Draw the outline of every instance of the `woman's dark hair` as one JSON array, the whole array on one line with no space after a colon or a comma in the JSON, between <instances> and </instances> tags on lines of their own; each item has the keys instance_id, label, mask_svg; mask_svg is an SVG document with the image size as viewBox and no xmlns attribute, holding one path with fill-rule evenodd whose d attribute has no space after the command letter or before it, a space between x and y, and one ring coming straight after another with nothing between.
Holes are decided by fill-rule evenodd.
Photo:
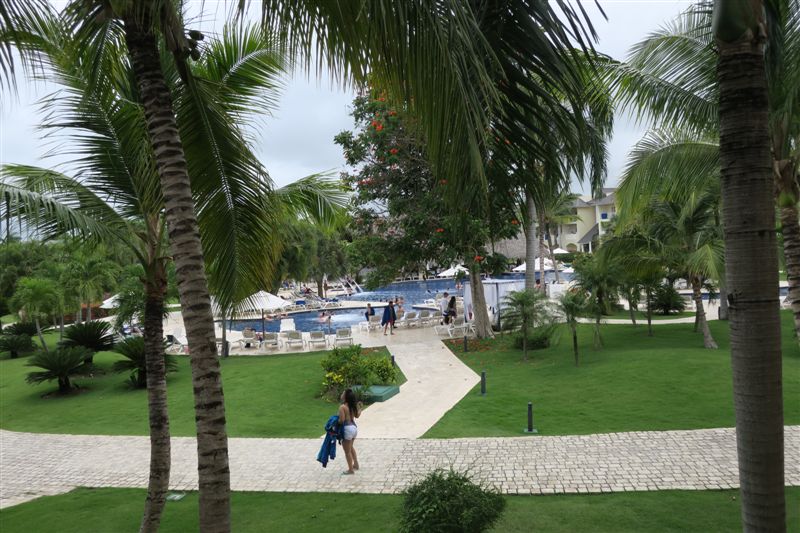
<instances>
[{"instance_id":1,"label":"woman's dark hair","mask_svg":"<svg viewBox=\"0 0 800 533\"><path fill-rule=\"evenodd\" d=\"M448 304L448 307L452 307L455 308L456 306L456 297L454 296L452 296Z\"/></svg>"},{"instance_id":2,"label":"woman's dark hair","mask_svg":"<svg viewBox=\"0 0 800 533\"><path fill-rule=\"evenodd\" d=\"M348 407L351 415L354 418L358 418L360 413L359 412L356 397L354 391L349 388L345 390L345 403Z\"/></svg>"}]
</instances>

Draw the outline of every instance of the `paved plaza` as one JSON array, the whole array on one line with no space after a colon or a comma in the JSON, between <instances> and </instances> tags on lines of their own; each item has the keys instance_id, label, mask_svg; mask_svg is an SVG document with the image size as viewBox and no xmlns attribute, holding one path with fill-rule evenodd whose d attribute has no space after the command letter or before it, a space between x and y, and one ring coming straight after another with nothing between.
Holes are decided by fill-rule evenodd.
<instances>
[{"instance_id":1,"label":"paved plaza","mask_svg":"<svg viewBox=\"0 0 800 533\"><path fill-rule=\"evenodd\" d=\"M315 460L321 439L278 439L238 438L230 440L232 490L248 491L397 493L436 466L467 470L508 494L589 493L678 489L725 489L738 487L735 435L733 428L686 431L640 432L573 436L449 439L357 439L356 444L362 469L354 476L339 475L346 465L341 455L324 469ZM78 486L99 487L146 487L149 461L149 441L147 437L51 435L0 431L0 471L2 475L2 507L42 495L64 492ZM197 490L196 447L194 438L174 438L171 487L177 490ZM800 486L800 426L786 427L786 484Z\"/></svg>"}]
</instances>

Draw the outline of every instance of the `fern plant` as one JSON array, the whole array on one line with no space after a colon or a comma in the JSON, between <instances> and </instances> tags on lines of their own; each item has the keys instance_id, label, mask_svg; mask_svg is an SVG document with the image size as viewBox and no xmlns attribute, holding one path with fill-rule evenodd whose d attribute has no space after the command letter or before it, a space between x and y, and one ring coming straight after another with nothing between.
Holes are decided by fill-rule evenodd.
<instances>
[{"instance_id":1,"label":"fern plant","mask_svg":"<svg viewBox=\"0 0 800 533\"><path fill-rule=\"evenodd\" d=\"M129 382L133 388L145 388L147 385L147 376L144 339L141 337L130 337L117 344L113 350L126 358L115 362L111 370L117 372L130 372ZM173 372L177 371L177 363L175 357L164 352L166 372Z\"/></svg>"},{"instance_id":2,"label":"fern plant","mask_svg":"<svg viewBox=\"0 0 800 533\"><path fill-rule=\"evenodd\" d=\"M58 344L63 347L82 347L87 349L87 358L85 362L91 364L95 353L101 351L106 351L112 349L114 345L114 338L112 332L112 327L110 323L99 321L91 321L78 324L74 324L65 329L64 333L64 337Z\"/></svg>"},{"instance_id":3,"label":"fern plant","mask_svg":"<svg viewBox=\"0 0 800 533\"><path fill-rule=\"evenodd\" d=\"M31 336L23 334L17 335L8 334L0 336L0 352L8 351L10 355L10 358L18 358L20 354L33 351L34 345Z\"/></svg>"},{"instance_id":4,"label":"fern plant","mask_svg":"<svg viewBox=\"0 0 800 533\"><path fill-rule=\"evenodd\" d=\"M85 347L74 346L76 347L62 347L54 351L46 352L39 352L32 357L26 366L43 368L43 371L30 372L26 378L26 383L35 384L57 380L60 394L67 394L73 389L69 378L81 372L85 359L90 353Z\"/></svg>"}]
</instances>

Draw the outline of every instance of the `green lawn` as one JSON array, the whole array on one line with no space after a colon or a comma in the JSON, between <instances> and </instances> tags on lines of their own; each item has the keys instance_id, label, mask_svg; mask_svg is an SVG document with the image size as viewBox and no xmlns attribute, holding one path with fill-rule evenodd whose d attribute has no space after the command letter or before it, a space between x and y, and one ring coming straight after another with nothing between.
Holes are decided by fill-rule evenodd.
<instances>
[{"instance_id":1,"label":"green lawn","mask_svg":"<svg viewBox=\"0 0 800 533\"><path fill-rule=\"evenodd\" d=\"M692 311L685 311L678 313L673 313L669 315L664 315L655 313L651 316L653 321L664 320L668 320L680 318L694 317L695 313ZM616 310L611 314L603 317L606 319L622 319L630 321L630 314L628 310ZM634 313L638 324L640 322L646 325L647 321L646 312L638 311Z\"/></svg>"},{"instance_id":2,"label":"green lawn","mask_svg":"<svg viewBox=\"0 0 800 533\"><path fill-rule=\"evenodd\" d=\"M18 318L16 314L8 314L0 316L0 321L3 325L8 324L10 324L17 321L19 319Z\"/></svg>"},{"instance_id":3,"label":"green lawn","mask_svg":"<svg viewBox=\"0 0 800 533\"><path fill-rule=\"evenodd\" d=\"M544 435L577 434L648 430L689 429L735 426L727 322L712 321L709 325L721 349L708 351L702 347L702 336L692 332L692 323L654 326L654 337L647 337L646 326L618 325L601 326L606 348L596 351L591 348L592 326L582 325L579 330L581 367L574 366L570 337L565 333L556 347L530 352L530 360L523 363L521 350L512 349L509 335L483 344L490 350L464 353L458 341L452 348L475 372L486 370L488 395L481 397L478 385L424 435L429 438L521 436L526 425L527 402L533 402L536 428ZM800 424L800 349L792 336L792 316L787 310L781 313L783 331L785 424Z\"/></svg>"},{"instance_id":4,"label":"green lawn","mask_svg":"<svg viewBox=\"0 0 800 533\"><path fill-rule=\"evenodd\" d=\"M626 531L666 532L693 531L715 532L741 531L737 491L663 491L659 492L623 493L595 495L508 496L505 514L494 530L498 532L563 531L621 532ZM392 532L398 530L401 497L396 495L316 493L238 493L232 495L232 527L239 533L268 531L321 533L338 530L352 532ZM77 489L67 494L43 498L0 511L0 529L5 533L27 533L31 531L50 531L56 523L60 533L92 531L131 531L138 527L146 491L135 489ZM167 502L161 529L163 533L193 531L198 529L197 493L189 493L182 501ZM787 488L788 531L799 532L800 488Z\"/></svg>"},{"instance_id":5,"label":"green lawn","mask_svg":"<svg viewBox=\"0 0 800 533\"><path fill-rule=\"evenodd\" d=\"M329 416L336 413L337 405L318 398L323 377L320 361L325 352L302 354L236 357L221 359L229 435L235 437L317 437L324 432L323 427ZM41 397L57 388L54 383L34 386L25 383L24 377L32 368L25 366L26 358L0 360L0 428L21 431L80 434L148 435L146 390L131 390L125 382L128 375L108 373L90 378L77 378L76 382L87 390L70 397ZM191 378L188 357L178 357L179 371L168 376L168 396L171 432L173 436L194 436L195 430ZM120 356L109 352L97 354L95 361L101 369L107 371ZM57 334L47 334L48 344L55 343Z\"/></svg>"}]
</instances>

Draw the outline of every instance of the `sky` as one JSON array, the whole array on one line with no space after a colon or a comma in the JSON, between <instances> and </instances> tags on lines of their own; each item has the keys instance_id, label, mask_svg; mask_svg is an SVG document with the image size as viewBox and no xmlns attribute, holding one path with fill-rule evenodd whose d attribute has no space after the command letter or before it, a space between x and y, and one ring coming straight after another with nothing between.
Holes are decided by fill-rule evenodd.
<instances>
[{"instance_id":1,"label":"sky","mask_svg":"<svg viewBox=\"0 0 800 533\"><path fill-rule=\"evenodd\" d=\"M275 112L261 121L255 140L255 151L265 165L276 184L281 186L313 173L342 170L344 162L340 147L333 142L333 137L341 131L354 128L349 112L354 93L332 84L327 74L307 73L299 70L287 75L284 81L284 89ZM599 35L598 50L617 59L624 59L629 47L673 18L691 4L686 0L601 0L600 4L608 17L605 21L593 4L583 1ZM0 105L0 163L20 163L52 167L63 161L53 157L44 157L54 145L41 140L36 127L41 117L37 101L54 90L54 86L27 83L19 79L17 96L4 91ZM638 125L629 117L618 115L615 119L614 137L610 142L607 186L614 186L624 168L628 151L646 130L646 124ZM201 3L197 1L188 2L189 12L196 14L191 27L210 33L220 28L226 17L229 4L205 0L203 16L197 17Z\"/></svg>"}]
</instances>

